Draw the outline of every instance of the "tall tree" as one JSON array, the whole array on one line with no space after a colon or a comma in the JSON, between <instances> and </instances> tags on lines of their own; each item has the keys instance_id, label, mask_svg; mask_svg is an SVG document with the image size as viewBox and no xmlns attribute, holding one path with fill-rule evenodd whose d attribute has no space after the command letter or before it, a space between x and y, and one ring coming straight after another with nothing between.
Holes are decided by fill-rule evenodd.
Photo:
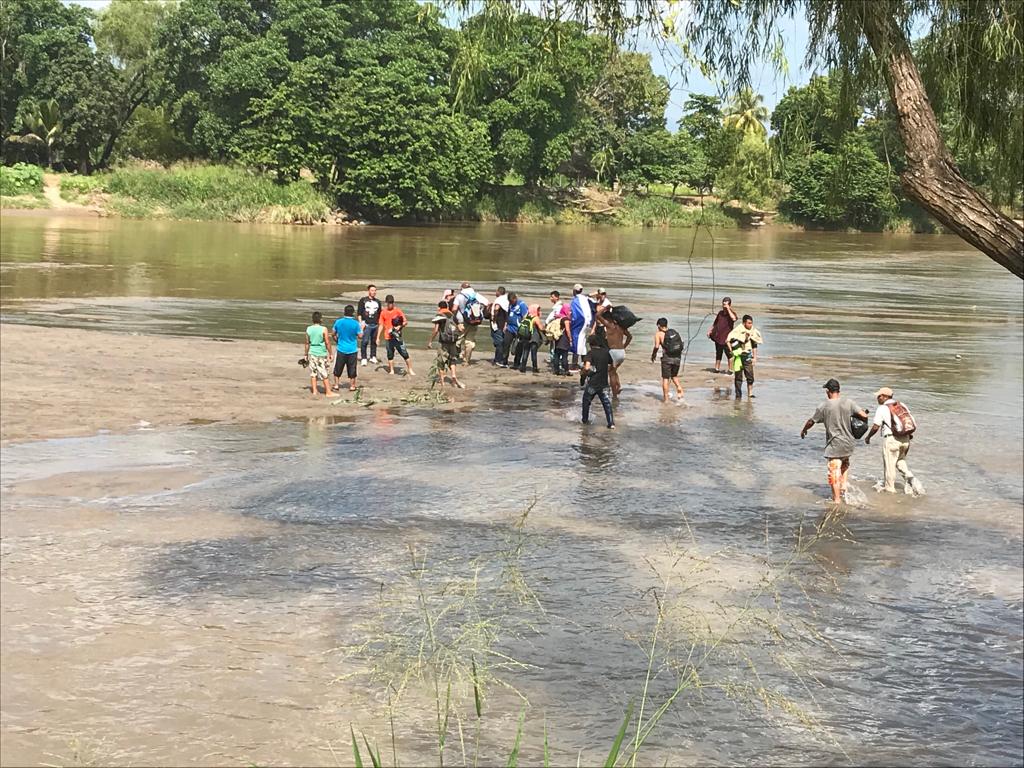
<instances>
[{"instance_id":1,"label":"tall tree","mask_svg":"<svg viewBox=\"0 0 1024 768\"><path fill-rule=\"evenodd\" d=\"M754 93L751 88L741 88L733 97L725 113L723 124L728 128L735 130L744 136L752 135L762 137L766 135L765 123L769 117L769 111L763 104L763 95Z\"/></svg>"},{"instance_id":2,"label":"tall tree","mask_svg":"<svg viewBox=\"0 0 1024 768\"><path fill-rule=\"evenodd\" d=\"M752 65L764 58L781 59L780 20L802 13L809 24L808 60L842 74L844 104L853 104L859 91L882 78L895 111L907 162L900 179L904 192L943 224L1017 276L1024 279L1024 228L994 207L961 174L940 133L939 125L910 45L911 31L923 20L943 51L955 42L957 56L948 61L945 77L963 107L966 133L977 143L992 138L999 153L1020 152L1024 118L1024 89L1020 88L1024 43L1024 3L1017 0L744 0L688 0L685 14L666 14L662 0L565 0L557 4L559 14L594 19L614 38L648 23L666 31L708 66L726 75L739 86L749 86ZM507 15L507 4L484 3L485 10L500 4ZM467 6L469 0L452 0ZM1009 115L1011 120L992 119Z\"/></svg>"},{"instance_id":3,"label":"tall tree","mask_svg":"<svg viewBox=\"0 0 1024 768\"><path fill-rule=\"evenodd\" d=\"M136 110L149 98L156 67L158 33L170 10L170 4L161 0L138 2L134 0L111 0L110 4L100 13L94 37L97 51L108 58L117 71L120 79L115 102L107 106L115 113L112 129L107 137L96 166L102 168L108 165L116 143L130 122Z\"/></svg>"}]
</instances>

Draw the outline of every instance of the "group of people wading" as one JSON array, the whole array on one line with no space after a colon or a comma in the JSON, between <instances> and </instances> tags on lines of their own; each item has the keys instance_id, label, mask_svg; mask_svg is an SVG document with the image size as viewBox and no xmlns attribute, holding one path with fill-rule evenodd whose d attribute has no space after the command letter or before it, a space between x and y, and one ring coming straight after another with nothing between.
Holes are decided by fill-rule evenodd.
<instances>
[{"instance_id":1,"label":"group of people wading","mask_svg":"<svg viewBox=\"0 0 1024 768\"><path fill-rule=\"evenodd\" d=\"M578 282L566 302L558 290L549 291L550 308L543 318L540 304L529 305L514 292L499 286L489 298L464 281L459 288L446 290L438 302L427 349L439 344L432 374L442 389L448 379L453 387L465 389L458 377L458 367L472 365L482 329L489 330L494 353L490 365L523 373L540 373L539 350L546 346L549 367L556 376L579 375L582 391L582 422L589 425L593 399L600 401L609 430L615 428L612 400L622 389L618 371L634 338L630 328L639 320L627 307L613 305L603 287L587 294ZM306 327L304 357L298 362L309 369L311 393L318 395L317 381L323 381L325 397L335 397L347 377L349 391L357 391L358 368L378 364L378 347L385 349L387 374L395 375L395 357L402 358L405 375L415 376L404 334L409 320L390 294L379 300L376 286L371 284L356 305L345 305L342 316L328 330L319 311L313 313L311 326ZM867 429L868 414L848 398L841 397L839 383L832 378L824 386L829 396L802 428L801 438L817 423L825 424L828 476L834 501L839 502L847 489L850 460L855 442ZM706 336L715 344L714 373L733 374L736 399L742 398L745 380L748 398L754 398L755 366L763 338L749 314L739 317L726 296ZM906 493L919 495L925 492L905 461L916 424L904 405L895 400L891 389L882 388L875 394L879 404L866 442L882 431L884 477L877 489L893 493L897 471L904 476ZM680 400L685 392L679 379L685 341L663 316L657 320L650 360L661 362L662 401L668 403L672 386ZM728 367L721 370L723 357Z\"/></svg>"}]
</instances>

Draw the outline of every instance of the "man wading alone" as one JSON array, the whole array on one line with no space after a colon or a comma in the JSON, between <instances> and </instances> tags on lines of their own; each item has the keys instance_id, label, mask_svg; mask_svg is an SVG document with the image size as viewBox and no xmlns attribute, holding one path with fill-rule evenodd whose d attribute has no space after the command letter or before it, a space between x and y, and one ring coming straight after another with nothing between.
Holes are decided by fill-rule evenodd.
<instances>
[{"instance_id":1,"label":"man wading alone","mask_svg":"<svg viewBox=\"0 0 1024 768\"><path fill-rule=\"evenodd\" d=\"M834 504L839 504L848 486L848 476L850 461L856 442L851 430L851 417L855 414L866 421L869 415L849 398L840 396L840 383L834 378L828 380L823 386L827 394L827 400L818 407L813 415L805 424L800 434L802 440L815 423L823 423L826 430L825 456L828 469L828 482L831 487Z\"/></svg>"},{"instance_id":2,"label":"man wading alone","mask_svg":"<svg viewBox=\"0 0 1024 768\"><path fill-rule=\"evenodd\" d=\"M752 315L744 315L742 325L729 333L727 337L727 345L729 346L735 379L735 394L737 399L742 398L742 384L746 377L748 397L753 398L754 370L757 359L757 348L763 341L760 331L754 327Z\"/></svg>"},{"instance_id":3,"label":"man wading alone","mask_svg":"<svg viewBox=\"0 0 1024 768\"><path fill-rule=\"evenodd\" d=\"M657 331L654 336L654 346L651 356L651 363L655 362L658 351L661 350L661 373L663 397L663 402L669 402L669 383L674 384L679 401L683 398L684 392L678 377L680 370L684 345L681 335L676 330L668 328L668 318L658 318L657 323Z\"/></svg>"}]
</instances>

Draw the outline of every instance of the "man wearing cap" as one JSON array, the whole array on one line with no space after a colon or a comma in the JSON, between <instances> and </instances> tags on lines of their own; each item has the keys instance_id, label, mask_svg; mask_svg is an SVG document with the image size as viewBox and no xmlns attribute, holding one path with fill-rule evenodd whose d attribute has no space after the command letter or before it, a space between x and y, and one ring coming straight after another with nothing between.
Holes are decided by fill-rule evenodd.
<instances>
[{"instance_id":1,"label":"man wearing cap","mask_svg":"<svg viewBox=\"0 0 1024 768\"><path fill-rule=\"evenodd\" d=\"M889 406L896 403L893 390L888 387L882 387L875 394L878 404L869 433L865 439L865 444L869 444L872 437L881 429L884 480L877 490L895 494L895 483L897 472L904 476L904 493L917 496L925 494L923 486L910 469L906 460L912 436L908 435L895 436L892 432L892 414Z\"/></svg>"},{"instance_id":2,"label":"man wearing cap","mask_svg":"<svg viewBox=\"0 0 1024 768\"><path fill-rule=\"evenodd\" d=\"M828 399L818 407L811 418L804 425L800 435L802 440L816 423L824 424L826 432L825 456L828 468L828 481L832 490L833 502L837 504L841 502L843 493L847 490L850 461L856 442L851 430L851 417L855 414L865 420L869 418L868 414L849 398L840 395L840 383L832 377L823 385Z\"/></svg>"},{"instance_id":3,"label":"man wearing cap","mask_svg":"<svg viewBox=\"0 0 1024 768\"><path fill-rule=\"evenodd\" d=\"M584 294L583 286L578 283L573 286L573 297L570 305L571 313L570 329L571 333L571 350L573 354L573 368L577 367L579 357L587 355L587 338L594 326L595 307L590 298Z\"/></svg>"}]
</instances>

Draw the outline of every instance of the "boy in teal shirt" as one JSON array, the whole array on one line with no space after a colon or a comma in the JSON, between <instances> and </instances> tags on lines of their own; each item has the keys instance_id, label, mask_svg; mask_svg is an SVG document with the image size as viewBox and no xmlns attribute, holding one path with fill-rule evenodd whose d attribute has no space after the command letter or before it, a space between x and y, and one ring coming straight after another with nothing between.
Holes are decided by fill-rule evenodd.
<instances>
[{"instance_id":1,"label":"boy in teal shirt","mask_svg":"<svg viewBox=\"0 0 1024 768\"><path fill-rule=\"evenodd\" d=\"M318 394L316 382L318 378L323 381L326 397L334 397L329 380L328 363L331 352L330 343L326 328L322 324L322 316L320 312L312 312L312 324L306 328L306 333L304 353L309 369L311 382L310 387L311 391L314 395Z\"/></svg>"}]
</instances>

